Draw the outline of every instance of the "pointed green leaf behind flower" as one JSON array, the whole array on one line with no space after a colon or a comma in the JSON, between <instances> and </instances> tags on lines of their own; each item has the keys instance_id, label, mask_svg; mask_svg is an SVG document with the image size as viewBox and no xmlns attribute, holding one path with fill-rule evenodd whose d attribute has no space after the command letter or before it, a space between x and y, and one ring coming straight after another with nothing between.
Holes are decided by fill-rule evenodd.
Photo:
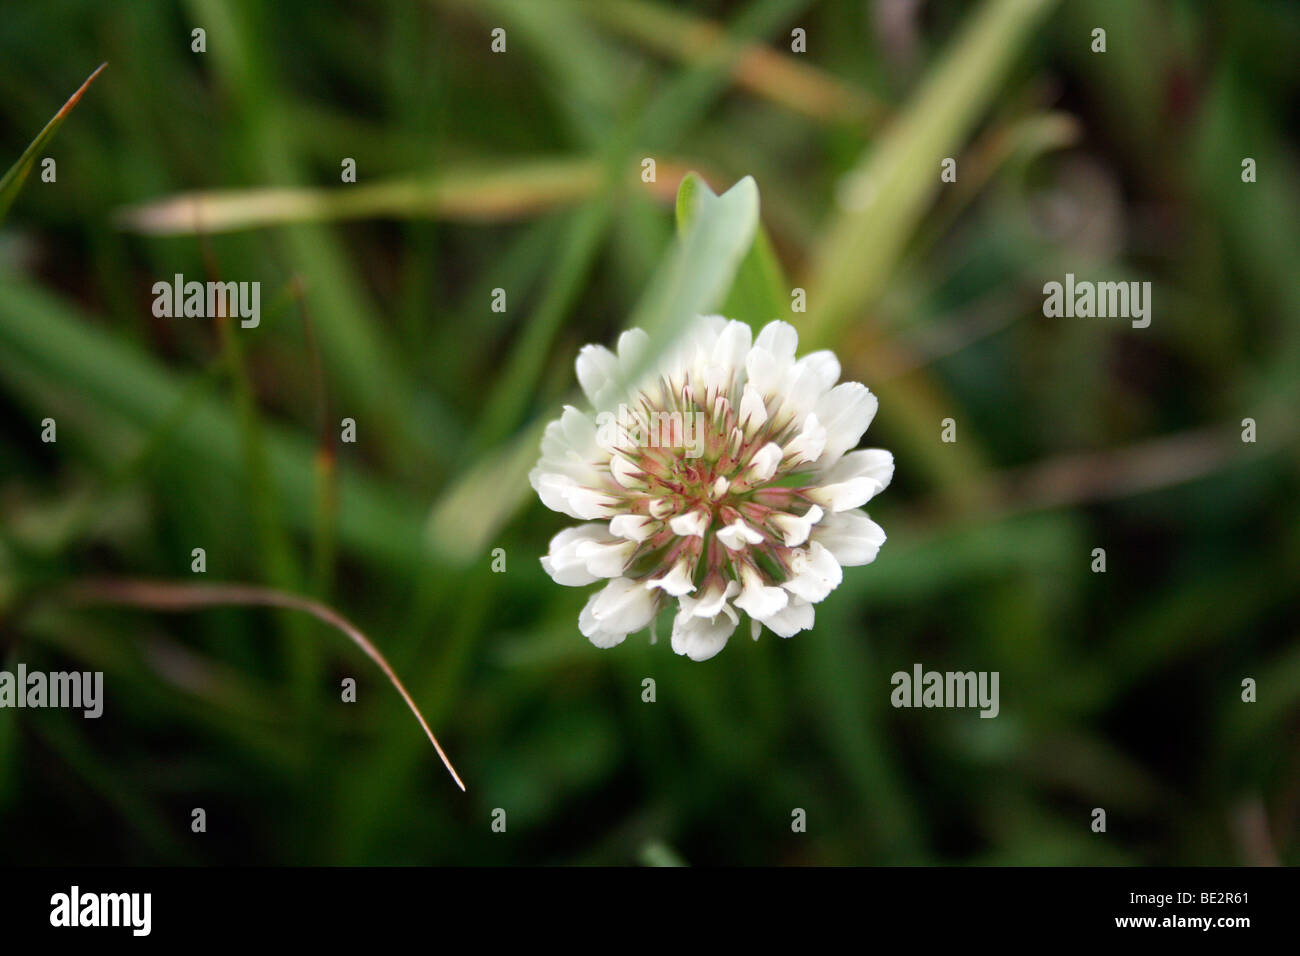
<instances>
[{"instance_id":1,"label":"pointed green leaf behind flower","mask_svg":"<svg viewBox=\"0 0 1300 956\"><path fill-rule=\"evenodd\" d=\"M679 191L677 209L680 218L684 207L689 210L686 226L634 311L628 325L644 329L657 347L651 351L656 353L669 346L698 315L720 306L731 287L742 260L751 247L759 222L759 197L756 182L747 175L721 196L715 195L696 174L687 174Z\"/></svg>"},{"instance_id":2,"label":"pointed green leaf behind flower","mask_svg":"<svg viewBox=\"0 0 1300 956\"><path fill-rule=\"evenodd\" d=\"M756 226L752 242L736 272L734 281L722 306L722 312L726 317L744 321L757 328L774 319L784 317L788 311L788 284L761 220ZM679 190L676 205L676 218L679 235L684 233L691 220L700 189L713 195L698 173L691 172L684 179Z\"/></svg>"}]
</instances>

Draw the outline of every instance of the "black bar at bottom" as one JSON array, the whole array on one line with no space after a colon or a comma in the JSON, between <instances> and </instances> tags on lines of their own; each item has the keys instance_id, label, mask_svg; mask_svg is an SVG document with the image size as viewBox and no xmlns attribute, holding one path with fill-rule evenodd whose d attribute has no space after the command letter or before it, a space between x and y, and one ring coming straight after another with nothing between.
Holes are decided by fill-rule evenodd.
<instances>
[{"instance_id":1,"label":"black bar at bottom","mask_svg":"<svg viewBox=\"0 0 1300 956\"><path fill-rule=\"evenodd\" d=\"M1273 936L1294 928L1298 882L1292 869L1019 869L985 868L614 870L594 868L540 869L307 868L211 869L11 868L0 871L0 921L6 941L77 936L82 944L112 937L210 943L279 940L310 944L412 937L438 945L470 934L481 941L521 936L537 942L611 932L610 941L638 936L637 925L665 941L674 925L724 927L729 938L761 936L782 930L820 935L841 928L864 940L876 932L919 934L928 942L945 939L1024 940L1061 936L1184 940L1195 935L1227 944L1260 931Z\"/></svg>"}]
</instances>

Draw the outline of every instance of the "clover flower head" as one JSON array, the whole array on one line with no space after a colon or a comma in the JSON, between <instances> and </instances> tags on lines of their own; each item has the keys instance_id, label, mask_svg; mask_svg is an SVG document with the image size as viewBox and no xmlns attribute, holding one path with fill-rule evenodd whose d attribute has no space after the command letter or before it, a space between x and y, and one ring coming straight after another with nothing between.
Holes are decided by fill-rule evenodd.
<instances>
[{"instance_id":1,"label":"clover flower head","mask_svg":"<svg viewBox=\"0 0 1300 956\"><path fill-rule=\"evenodd\" d=\"M621 335L616 353L596 344L582 348L576 362L578 380L595 414L569 406L545 429L540 460L529 479L546 507L586 522L557 533L540 563L559 585L583 586L606 580L579 615L579 629L597 647L611 647L652 624L664 605L677 601L671 639L673 650L698 661L716 656L746 615L756 640L763 625L784 638L814 626L814 606L842 582L842 567L871 563L886 538L882 529L858 509L890 483L895 463L888 450L854 450L877 410L877 398L859 382L840 383L840 363L829 350L796 358L797 333L787 322L771 322L754 339L747 324L709 315L650 370L644 368L650 338L637 328Z\"/></svg>"}]
</instances>

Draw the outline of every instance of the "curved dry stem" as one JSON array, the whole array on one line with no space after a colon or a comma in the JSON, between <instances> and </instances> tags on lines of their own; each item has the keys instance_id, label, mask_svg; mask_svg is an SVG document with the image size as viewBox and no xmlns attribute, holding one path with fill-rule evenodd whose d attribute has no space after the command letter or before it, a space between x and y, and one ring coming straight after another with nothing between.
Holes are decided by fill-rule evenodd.
<instances>
[{"instance_id":1,"label":"curved dry stem","mask_svg":"<svg viewBox=\"0 0 1300 956\"><path fill-rule=\"evenodd\" d=\"M180 584L143 580L94 579L80 582L60 592L61 596L76 603L136 606L161 611L180 611L220 606L266 606L302 611L341 631L377 665L401 696L420 724L450 775L463 792L466 787L414 701L383 655L360 629L328 606L304 597L260 586L236 584Z\"/></svg>"}]
</instances>

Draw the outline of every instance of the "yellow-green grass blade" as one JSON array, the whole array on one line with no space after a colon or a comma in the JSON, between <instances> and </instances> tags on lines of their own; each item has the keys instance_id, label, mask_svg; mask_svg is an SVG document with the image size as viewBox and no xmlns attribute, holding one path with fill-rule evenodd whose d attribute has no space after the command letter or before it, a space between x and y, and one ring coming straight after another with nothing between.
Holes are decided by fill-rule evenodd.
<instances>
[{"instance_id":1,"label":"yellow-green grass blade","mask_svg":"<svg viewBox=\"0 0 1300 956\"><path fill-rule=\"evenodd\" d=\"M484 170L482 164L427 175L330 188L278 187L203 191L180 194L122 209L117 216L119 225L130 231L154 235L218 234L293 223L324 222L377 217L472 221L495 221L526 217L591 196L601 182L601 164L595 159L581 158L533 160L516 166Z\"/></svg>"}]
</instances>

